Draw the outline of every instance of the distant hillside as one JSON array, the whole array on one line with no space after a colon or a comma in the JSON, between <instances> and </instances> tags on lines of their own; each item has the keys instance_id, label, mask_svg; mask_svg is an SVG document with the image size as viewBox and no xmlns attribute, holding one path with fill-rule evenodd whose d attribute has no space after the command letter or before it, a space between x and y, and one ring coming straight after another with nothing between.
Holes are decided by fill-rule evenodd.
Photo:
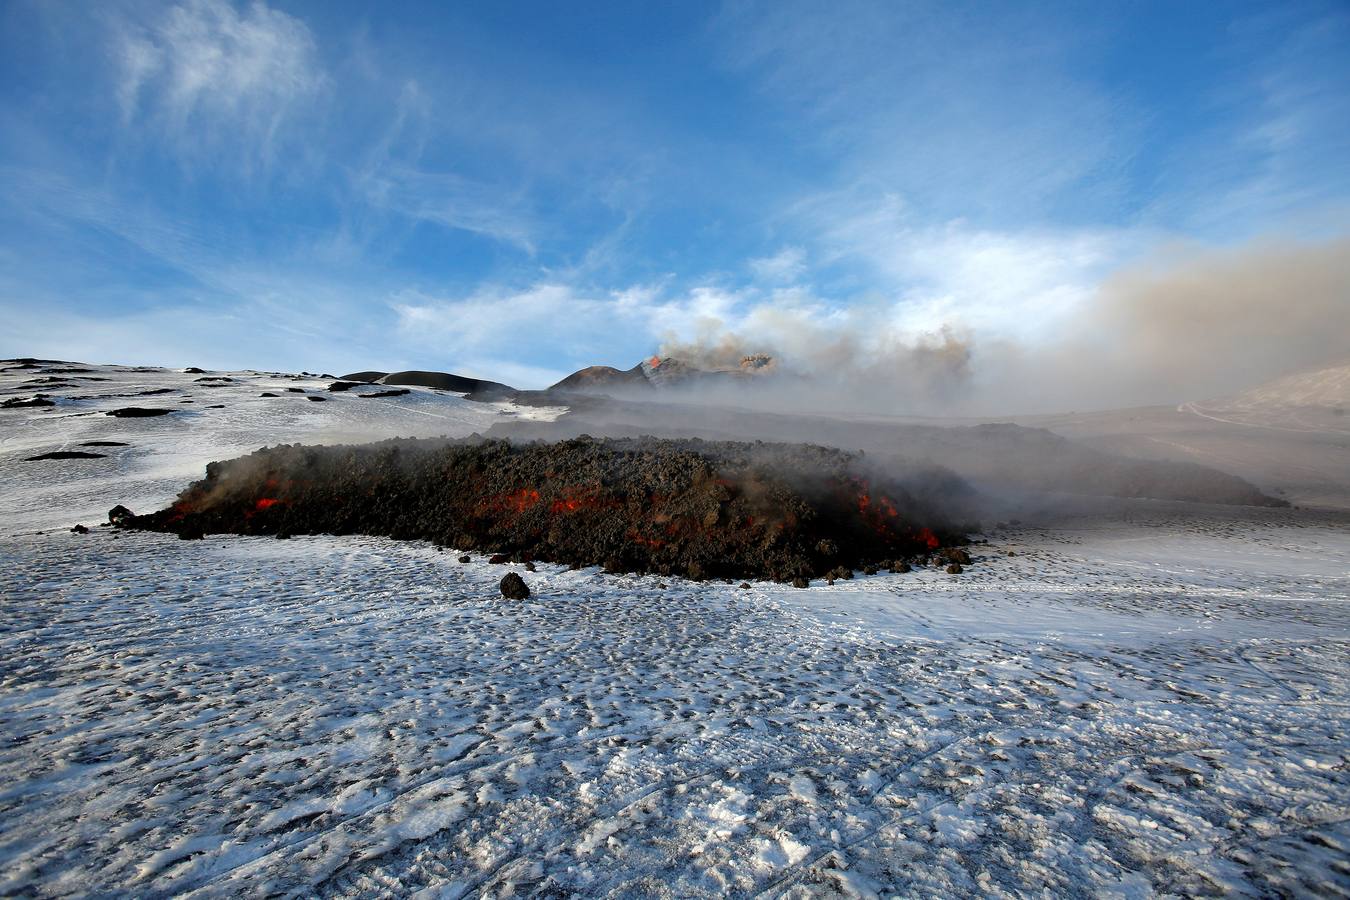
<instances>
[{"instance_id":1,"label":"distant hillside","mask_svg":"<svg viewBox=\"0 0 1350 900\"><path fill-rule=\"evenodd\" d=\"M1183 404L1181 410L1225 423L1298 431L1333 432L1350 432L1350 364L1319 369L1290 375L1232 396Z\"/></svg>"}]
</instances>

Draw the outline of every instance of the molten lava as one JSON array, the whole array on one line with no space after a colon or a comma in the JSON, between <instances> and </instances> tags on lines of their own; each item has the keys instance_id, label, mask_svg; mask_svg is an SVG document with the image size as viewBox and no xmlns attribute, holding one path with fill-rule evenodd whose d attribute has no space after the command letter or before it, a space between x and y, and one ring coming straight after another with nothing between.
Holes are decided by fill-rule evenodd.
<instances>
[{"instance_id":1,"label":"molten lava","mask_svg":"<svg viewBox=\"0 0 1350 900\"><path fill-rule=\"evenodd\" d=\"M477 439L459 441L399 440L364 446L323 447L282 446L208 466L206 479L189 486L169 509L131 519L123 525L195 536L210 533L277 534L372 534L576 565L602 564L608 570L710 577L761 577L792 581L852 567L893 563L960 541L937 512L916 501L901 484L875 471L862 474L859 457L812 445L580 438L551 444L517 444Z\"/></svg>"}]
</instances>

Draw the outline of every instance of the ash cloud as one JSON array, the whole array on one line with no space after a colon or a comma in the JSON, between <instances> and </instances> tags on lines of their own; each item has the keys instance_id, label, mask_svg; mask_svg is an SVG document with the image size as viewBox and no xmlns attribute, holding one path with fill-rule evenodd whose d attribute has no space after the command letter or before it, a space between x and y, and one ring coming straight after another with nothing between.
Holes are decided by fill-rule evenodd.
<instances>
[{"instance_id":1,"label":"ash cloud","mask_svg":"<svg viewBox=\"0 0 1350 900\"><path fill-rule=\"evenodd\" d=\"M771 377L745 379L737 384L701 387L712 401L736 399L767 410L888 414L992 416L1175 403L1230 394L1285 374L1343 362L1350 356L1350 238L1340 238L1316 244L1264 241L1222 251L1175 248L1111 274L1088 300L1053 325L1053 332L1035 342L1010 340L984 330L978 321L955 320L924 334L905 330L893 310L872 308L831 317L795 305L757 307L735 326L707 318L693 339L667 338L658 352L706 370L736 370L746 356L769 353L776 361ZM1033 297L1027 315L1036 315Z\"/></svg>"},{"instance_id":2,"label":"ash cloud","mask_svg":"<svg viewBox=\"0 0 1350 900\"><path fill-rule=\"evenodd\" d=\"M967 390L972 373L973 340L969 332L947 325L930 334L907 335L894 328L869 328L858 316L842 321L821 321L805 312L762 307L753 312L742 329L722 330L711 322L695 340L682 340L672 336L664 340L657 355L677 359L702 370L717 372L745 372L747 377L732 387L724 382L700 387L712 399L734 399L720 395L733 393L759 407L772 410L857 413L932 410ZM771 358L770 365L759 364L763 355Z\"/></svg>"},{"instance_id":3,"label":"ash cloud","mask_svg":"<svg viewBox=\"0 0 1350 900\"><path fill-rule=\"evenodd\" d=\"M1112 361L1124 392L1161 399L1193 399L1228 392L1295 371L1346 361L1350 346L1350 238L1312 245L1267 242L1226 252L1178 253L1165 261L1120 271L1102 286L1100 302L1085 325L1096 333L1083 338L1113 350Z\"/></svg>"}]
</instances>

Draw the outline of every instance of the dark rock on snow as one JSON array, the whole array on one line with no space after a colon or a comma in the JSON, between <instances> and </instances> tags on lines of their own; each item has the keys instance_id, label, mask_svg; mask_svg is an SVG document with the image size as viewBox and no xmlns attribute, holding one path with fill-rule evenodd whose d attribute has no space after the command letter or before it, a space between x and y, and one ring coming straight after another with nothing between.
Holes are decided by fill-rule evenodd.
<instances>
[{"instance_id":1,"label":"dark rock on snow","mask_svg":"<svg viewBox=\"0 0 1350 900\"><path fill-rule=\"evenodd\" d=\"M26 458L26 461L58 460L73 459L89 459L106 458L105 454L82 451L55 451Z\"/></svg>"},{"instance_id":2,"label":"dark rock on snow","mask_svg":"<svg viewBox=\"0 0 1350 900\"><path fill-rule=\"evenodd\" d=\"M153 408L127 407L108 411L105 414L112 417L125 418L154 417L166 415L173 413L172 409Z\"/></svg>"},{"instance_id":3,"label":"dark rock on snow","mask_svg":"<svg viewBox=\"0 0 1350 900\"><path fill-rule=\"evenodd\" d=\"M683 575L692 579L760 577L783 582L820 577L851 578L855 568L931 553L944 544L965 541L935 508L919 502L856 454L808 445L633 439L578 439L551 444L522 444L473 438L461 440L393 440L365 446L320 447L282 446L208 466L206 479L190 486L170 508L134 520L133 527L176 533L190 524L210 533L372 534L479 550L491 554L490 562L538 560L573 566L603 564L608 571Z\"/></svg>"},{"instance_id":4,"label":"dark rock on snow","mask_svg":"<svg viewBox=\"0 0 1350 900\"><path fill-rule=\"evenodd\" d=\"M520 575L514 572L510 572L505 575L500 583L500 589L502 596L508 599L522 600L529 598L530 590Z\"/></svg>"},{"instance_id":5,"label":"dark rock on snow","mask_svg":"<svg viewBox=\"0 0 1350 900\"><path fill-rule=\"evenodd\" d=\"M7 408L54 407L57 403L43 396L39 395L31 399L13 398L7 399L0 404L0 408Z\"/></svg>"}]
</instances>

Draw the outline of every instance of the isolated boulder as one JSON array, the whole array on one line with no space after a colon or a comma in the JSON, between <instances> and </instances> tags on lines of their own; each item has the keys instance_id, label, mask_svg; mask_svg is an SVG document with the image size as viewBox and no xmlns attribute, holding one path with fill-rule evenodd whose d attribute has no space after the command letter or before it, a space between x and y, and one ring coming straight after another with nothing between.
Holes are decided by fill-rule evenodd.
<instances>
[{"instance_id":1,"label":"isolated boulder","mask_svg":"<svg viewBox=\"0 0 1350 900\"><path fill-rule=\"evenodd\" d=\"M130 521L136 516L131 510L124 506L119 504L110 509L108 513L108 520L111 525L120 525Z\"/></svg>"},{"instance_id":2,"label":"isolated boulder","mask_svg":"<svg viewBox=\"0 0 1350 900\"><path fill-rule=\"evenodd\" d=\"M500 589L502 596L508 599L519 600L527 599L530 595L530 590L520 575L514 572L510 572L503 577L500 583Z\"/></svg>"}]
</instances>

